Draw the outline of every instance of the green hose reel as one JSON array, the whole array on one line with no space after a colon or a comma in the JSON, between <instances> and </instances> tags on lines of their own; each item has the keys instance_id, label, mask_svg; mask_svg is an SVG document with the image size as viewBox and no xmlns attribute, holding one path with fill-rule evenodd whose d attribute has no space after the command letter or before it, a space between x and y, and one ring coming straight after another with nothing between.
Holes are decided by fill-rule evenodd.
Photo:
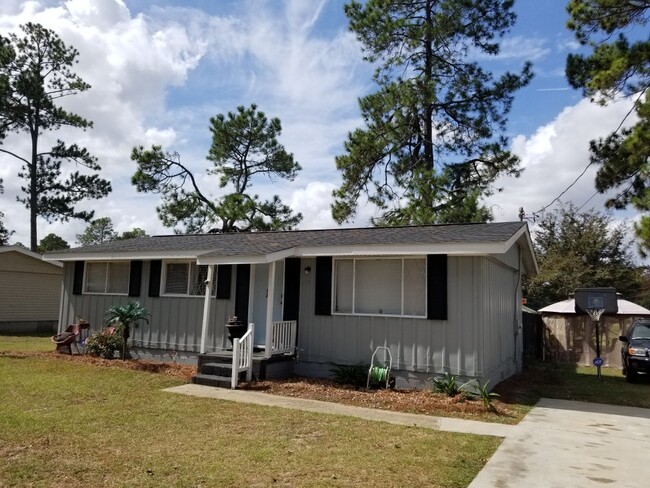
<instances>
[{"instance_id":1,"label":"green hose reel","mask_svg":"<svg viewBox=\"0 0 650 488\"><path fill-rule=\"evenodd\" d=\"M380 347L376 348L371 358L370 367L368 371L367 384L367 388L369 389L371 385L379 385L388 388L390 381L390 373L392 366L392 356L388 347ZM377 353L382 349L384 353L384 365L375 365L380 362L376 360Z\"/></svg>"},{"instance_id":2,"label":"green hose reel","mask_svg":"<svg viewBox=\"0 0 650 488\"><path fill-rule=\"evenodd\" d=\"M387 367L382 367L376 366L371 368L370 378L372 384L382 384L386 382L389 372Z\"/></svg>"}]
</instances>

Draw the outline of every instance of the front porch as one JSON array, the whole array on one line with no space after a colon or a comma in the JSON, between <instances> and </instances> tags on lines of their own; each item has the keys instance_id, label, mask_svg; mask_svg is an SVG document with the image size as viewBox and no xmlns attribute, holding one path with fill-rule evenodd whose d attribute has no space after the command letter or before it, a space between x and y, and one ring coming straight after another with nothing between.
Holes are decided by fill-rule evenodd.
<instances>
[{"instance_id":1,"label":"front porch","mask_svg":"<svg viewBox=\"0 0 650 488\"><path fill-rule=\"evenodd\" d=\"M247 332L240 338L233 338L233 348L199 354L197 364L197 374L192 378L193 383L209 386L236 388L239 381L246 380L250 381L257 380L287 378L293 374L293 366L295 361L297 321L272 321L266 343L268 347L254 347L255 324L249 323Z\"/></svg>"},{"instance_id":2,"label":"front porch","mask_svg":"<svg viewBox=\"0 0 650 488\"><path fill-rule=\"evenodd\" d=\"M208 386L230 388L232 379L233 350L198 355L197 373L192 379L192 383ZM267 358L264 351L257 350L252 353L252 380L279 379L287 378L293 375L295 360L295 354L277 354ZM246 379L246 371L241 371L238 379L242 381Z\"/></svg>"}]
</instances>

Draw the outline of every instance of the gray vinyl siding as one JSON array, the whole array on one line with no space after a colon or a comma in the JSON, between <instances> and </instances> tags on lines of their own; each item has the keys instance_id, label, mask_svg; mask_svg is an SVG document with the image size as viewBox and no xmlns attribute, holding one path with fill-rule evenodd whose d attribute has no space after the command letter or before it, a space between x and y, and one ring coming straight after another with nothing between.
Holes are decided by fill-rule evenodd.
<instances>
[{"instance_id":1,"label":"gray vinyl siding","mask_svg":"<svg viewBox=\"0 0 650 488\"><path fill-rule=\"evenodd\" d=\"M92 332L100 330L105 326L104 314L108 308L114 305L123 305L131 301L139 301L151 314L149 323L143 322L133 331L131 337L134 345L140 347L191 352L198 352L200 347L204 300L204 296L190 297L149 297L148 292L150 261L144 261L140 297L89 294L75 295L71 293L74 275L74 263L64 263L64 290L59 328L64 329L66 325L75 322L78 316L90 322ZM234 279L231 283L231 298L227 300L211 298L210 318L206 346L206 352L222 349L225 345L224 327L228 316L234 315Z\"/></svg>"},{"instance_id":2,"label":"gray vinyl siding","mask_svg":"<svg viewBox=\"0 0 650 488\"><path fill-rule=\"evenodd\" d=\"M0 253L0 322L13 323L40 321L56 321L58 317L59 305L61 293L61 281L62 269L58 266L18 252L9 251Z\"/></svg>"},{"instance_id":3,"label":"gray vinyl siding","mask_svg":"<svg viewBox=\"0 0 650 488\"><path fill-rule=\"evenodd\" d=\"M298 347L300 363L321 364L320 368L311 369L324 371L330 362L341 364L368 363L375 348L382 345L391 349L394 369L413 373L440 374L446 372L464 377L493 378L491 384L516 371L517 367L513 322L521 294L515 269L518 255L516 250L498 260L481 257L448 257L448 319L443 321L413 318L343 315L321 316L314 315L314 283L313 274L302 281ZM315 266L314 260L304 259L303 266Z\"/></svg>"},{"instance_id":4,"label":"gray vinyl siding","mask_svg":"<svg viewBox=\"0 0 650 488\"><path fill-rule=\"evenodd\" d=\"M484 345L483 378L491 380L492 385L519 371L521 367L522 346L521 327L521 282L518 271L519 252L515 245L501 260L487 259L483 260L481 278L483 292L480 308L484 314L484 326L482 330Z\"/></svg>"}]
</instances>

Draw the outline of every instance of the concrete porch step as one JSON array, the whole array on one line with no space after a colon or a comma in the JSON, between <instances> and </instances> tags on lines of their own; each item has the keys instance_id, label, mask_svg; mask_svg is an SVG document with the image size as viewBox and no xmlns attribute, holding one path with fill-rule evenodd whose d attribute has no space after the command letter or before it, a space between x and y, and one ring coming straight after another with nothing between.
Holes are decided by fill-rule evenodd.
<instances>
[{"instance_id":1,"label":"concrete porch step","mask_svg":"<svg viewBox=\"0 0 650 488\"><path fill-rule=\"evenodd\" d=\"M226 388L231 388L231 377L213 375L207 374L196 374L192 379L192 383L206 386Z\"/></svg>"},{"instance_id":2,"label":"concrete porch step","mask_svg":"<svg viewBox=\"0 0 650 488\"><path fill-rule=\"evenodd\" d=\"M211 362L209 363L204 363L201 365L200 372L202 374L217 376L221 376L230 377L232 373L232 364L224 363Z\"/></svg>"}]
</instances>

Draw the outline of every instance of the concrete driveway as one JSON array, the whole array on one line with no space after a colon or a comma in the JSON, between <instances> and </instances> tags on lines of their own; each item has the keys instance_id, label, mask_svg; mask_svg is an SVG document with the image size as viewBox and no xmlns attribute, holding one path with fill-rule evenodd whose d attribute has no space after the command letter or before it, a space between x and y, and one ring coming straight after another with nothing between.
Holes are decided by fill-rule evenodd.
<instances>
[{"instance_id":1,"label":"concrete driveway","mask_svg":"<svg viewBox=\"0 0 650 488\"><path fill-rule=\"evenodd\" d=\"M593 487L606 486L635 488L648 485L650 478L650 409L624 407L560 400L542 399L515 429L508 435L484 468L468 488L514 488Z\"/></svg>"}]
</instances>

